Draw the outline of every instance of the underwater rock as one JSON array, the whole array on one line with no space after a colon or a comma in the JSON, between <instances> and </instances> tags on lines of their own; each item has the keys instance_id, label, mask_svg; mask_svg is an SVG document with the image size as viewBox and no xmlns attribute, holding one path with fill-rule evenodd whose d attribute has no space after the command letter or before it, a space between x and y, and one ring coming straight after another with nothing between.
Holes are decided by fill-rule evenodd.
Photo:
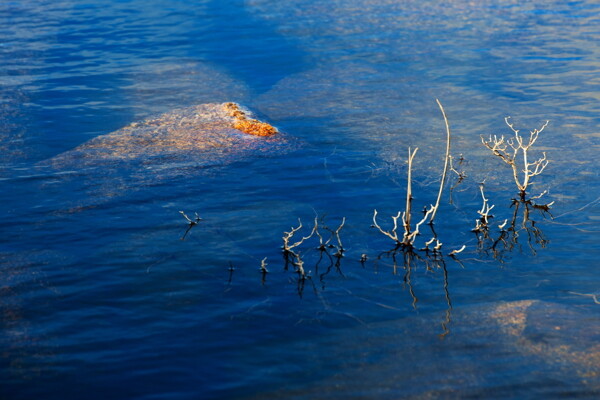
<instances>
[{"instance_id":1,"label":"underwater rock","mask_svg":"<svg viewBox=\"0 0 600 400\"><path fill-rule=\"evenodd\" d=\"M161 163L168 161L197 160L202 163L245 151L268 151L265 144L279 142L283 140L256 137L259 136L273 136L278 133L277 129L269 124L252 118L252 114L235 103L209 103L175 110L155 117L131 124L111 133L97 137L71 150L54 157L49 163L54 167L86 166L107 163L138 161L147 165L157 161Z\"/></svg>"},{"instance_id":2,"label":"underwater rock","mask_svg":"<svg viewBox=\"0 0 600 400\"><path fill-rule=\"evenodd\" d=\"M439 320L437 314L371 324L356 328L346 329L319 340L310 339L290 345L288 358L297 357L298 370L302 370L302 359L306 357L308 364L330 372L323 377L310 376L309 372L295 380L288 378L286 388L271 392L254 394L248 398L316 399L376 398L381 399L414 398L522 398L526 397L553 398L568 392L571 397L593 397L600 392L600 319L590 306L568 306L536 300L509 301L457 309ZM267 360L268 368L272 369L274 360Z\"/></svg>"},{"instance_id":3,"label":"underwater rock","mask_svg":"<svg viewBox=\"0 0 600 400\"><path fill-rule=\"evenodd\" d=\"M270 124L255 119L252 113L235 103L208 103L175 110L128 125L113 132L96 137L70 150L37 164L38 174L44 179L40 190L51 191L57 182L63 189L59 192L78 193L82 195L54 201L54 205L60 207L59 213L80 212L124 197L131 197L133 192L146 189L149 196L155 195L154 185L166 185L170 192L176 193L178 187L185 187L173 179L187 180L218 173L218 168L237 162L242 162L259 157L277 157L294 149L296 141L287 137Z\"/></svg>"},{"instance_id":4,"label":"underwater rock","mask_svg":"<svg viewBox=\"0 0 600 400\"><path fill-rule=\"evenodd\" d=\"M597 314L583 314L576 309L572 309L556 304L535 300L525 300L496 305L489 315L505 336L512 339L513 346L521 353L538 357L549 363L553 363L575 372L584 380L591 379L597 382L600 378L600 319Z\"/></svg>"}]
</instances>

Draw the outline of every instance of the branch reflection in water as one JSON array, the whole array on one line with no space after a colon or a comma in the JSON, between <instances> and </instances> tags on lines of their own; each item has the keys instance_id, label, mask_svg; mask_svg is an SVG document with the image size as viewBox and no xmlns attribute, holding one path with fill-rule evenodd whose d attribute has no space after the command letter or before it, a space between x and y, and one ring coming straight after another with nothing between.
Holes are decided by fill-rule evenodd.
<instances>
[{"instance_id":1,"label":"branch reflection in water","mask_svg":"<svg viewBox=\"0 0 600 400\"><path fill-rule=\"evenodd\" d=\"M478 211L481 216L476 222L476 226L471 230L476 234L478 250L486 254L490 254L499 262L503 263L505 254L512 252L517 247L519 251L523 251L523 242L519 239L524 237L527 246L533 255L537 254L538 248L545 248L549 241L548 240L532 215L532 211L539 211L540 215L544 218L548 217L553 218L549 210L549 205L541 205L534 203L534 199L524 200L512 199L511 208L513 208L513 213L510 219L505 219L502 224L498 225L497 237L490 230L490 220L494 216L488 213L494 206L488 206L488 200L483 193L483 182L480 187L483 199L483 204L482 209Z\"/></svg>"},{"instance_id":2,"label":"branch reflection in water","mask_svg":"<svg viewBox=\"0 0 600 400\"><path fill-rule=\"evenodd\" d=\"M442 271L444 296L446 301L447 306L444 319L441 324L442 330L439 337L443 338L450 333L450 328L452 308L452 303L449 288L448 270L445 259L440 250L441 244L438 240L432 225L430 225L434 236L431 240L427 242L425 248L416 251L413 247L397 246L390 250L383 252L377 257L377 261L387 258L392 261L391 268L394 275L398 274L399 270L404 270L403 282L411 297L412 301L412 307L417 311L418 298L414 289L412 279L412 275L420 264L425 267L425 271L430 272ZM462 266L455 255L458 251L448 256ZM429 248L429 245L435 242L436 244L433 248ZM401 263L397 262L401 258Z\"/></svg>"}]
</instances>

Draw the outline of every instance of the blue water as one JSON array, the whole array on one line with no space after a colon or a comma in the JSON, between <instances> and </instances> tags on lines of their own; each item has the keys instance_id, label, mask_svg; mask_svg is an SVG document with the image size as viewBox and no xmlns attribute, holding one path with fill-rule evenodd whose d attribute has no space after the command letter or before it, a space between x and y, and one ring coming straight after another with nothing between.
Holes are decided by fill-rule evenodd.
<instances>
[{"instance_id":1,"label":"blue water","mask_svg":"<svg viewBox=\"0 0 600 400\"><path fill-rule=\"evenodd\" d=\"M587 367L529 353L480 316L496 304L532 299L579 311L573 323L589 334L579 344L594 349L600 312L590 294L599 294L600 187L598 154L600 143L600 6L595 1L454 1L448 4L431 1L345 0L116 1L39 1L5 1L0 4L0 324L0 399L68 399L397 398L426 396L440 398L594 398L600 389L599 366L593 359ZM289 140L289 147L214 159L203 153L189 154L189 165L159 171L144 165L50 168L52 158L135 121L189 105L229 101L241 103L279 128ZM508 114L524 133L551 120L533 148L534 158L546 152L551 164L532 182L531 195L547 190L555 220L534 210L528 230L521 230L516 245L491 250L489 241L480 248L472 229L482 204L478 183L483 181L497 224L512 217L511 199L517 192L508 167L481 145L480 135L512 133L503 123ZM435 200L443 164L445 129L435 98L443 102L453 133L452 155L464 155L466 179L449 193L457 178L452 172L434 226L445 256L441 262L392 257L393 242L371 227L374 208L385 228L405 203L407 148L420 147L412 169L415 214ZM301 218L307 236L316 214L334 231L346 217L340 235L345 251L341 260L319 253L315 236L298 247L308 278L301 281L281 253L282 237ZM189 227L178 211L204 218L181 239ZM417 244L420 248L432 234L426 226ZM446 255L465 244L467 249L455 259ZM263 278L259 268L265 256L269 273Z\"/></svg>"}]
</instances>

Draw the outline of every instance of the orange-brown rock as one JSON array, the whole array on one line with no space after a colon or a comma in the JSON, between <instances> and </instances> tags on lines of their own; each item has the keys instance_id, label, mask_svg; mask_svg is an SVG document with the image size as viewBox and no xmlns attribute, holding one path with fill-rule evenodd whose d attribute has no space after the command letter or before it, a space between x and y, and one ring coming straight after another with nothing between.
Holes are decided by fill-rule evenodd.
<instances>
[{"instance_id":1,"label":"orange-brown rock","mask_svg":"<svg viewBox=\"0 0 600 400\"><path fill-rule=\"evenodd\" d=\"M235 120L232 126L236 129L248 134L258 136L270 136L278 133L278 130L270 124L254 119L248 118L246 112L242 111L237 103L225 103L224 107Z\"/></svg>"}]
</instances>

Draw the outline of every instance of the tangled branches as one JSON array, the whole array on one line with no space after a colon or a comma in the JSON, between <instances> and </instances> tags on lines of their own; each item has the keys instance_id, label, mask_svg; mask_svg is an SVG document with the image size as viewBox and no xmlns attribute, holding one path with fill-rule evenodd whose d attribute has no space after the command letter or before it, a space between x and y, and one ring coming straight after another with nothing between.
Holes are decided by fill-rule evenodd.
<instances>
[{"instance_id":1,"label":"tangled branches","mask_svg":"<svg viewBox=\"0 0 600 400\"><path fill-rule=\"evenodd\" d=\"M516 185L519 190L520 201L526 202L526 192L532 178L542 173L547 166L549 162L544 151L542 157L532 162L529 162L529 151L538 138L540 134L550 122L547 121L538 129L531 130L528 138L522 136L510 121L510 117L506 117L505 122L514 134L514 138L506 139L503 135L499 138L495 135L486 140L481 136L482 144L490 150L495 155L511 167ZM518 167L518 158L520 154L522 161L522 166ZM540 194L537 198L541 197Z\"/></svg>"}]
</instances>

